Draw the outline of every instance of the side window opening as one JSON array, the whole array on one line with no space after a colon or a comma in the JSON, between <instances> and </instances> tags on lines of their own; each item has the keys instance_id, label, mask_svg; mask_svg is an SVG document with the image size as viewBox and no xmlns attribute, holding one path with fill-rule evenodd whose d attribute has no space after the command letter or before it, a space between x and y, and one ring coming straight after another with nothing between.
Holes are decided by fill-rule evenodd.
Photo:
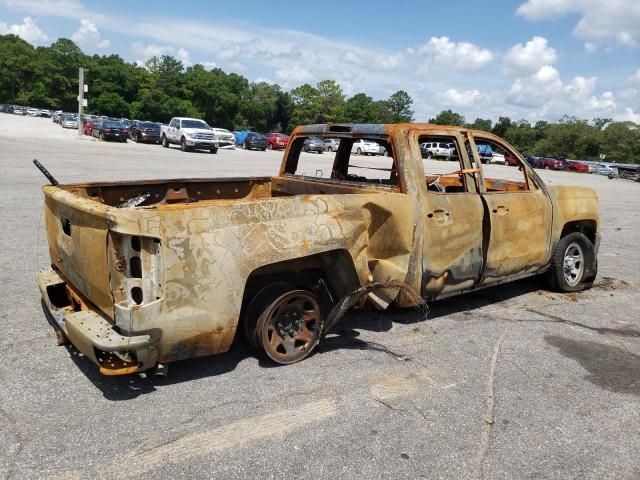
<instances>
[{"instance_id":1,"label":"side window opening","mask_svg":"<svg viewBox=\"0 0 640 480\"><path fill-rule=\"evenodd\" d=\"M483 175L486 189L488 193L513 192L526 192L536 189L535 184L529 177L518 156L504 146L490 139L473 135L476 144L479 157L482 163Z\"/></svg>"},{"instance_id":2,"label":"side window opening","mask_svg":"<svg viewBox=\"0 0 640 480\"><path fill-rule=\"evenodd\" d=\"M461 148L456 138L452 136L421 135L418 140L426 178L427 190L432 193L465 193L469 191L468 186L470 176L465 174L464 167L459 152ZM469 150L468 146L461 147Z\"/></svg>"}]
</instances>

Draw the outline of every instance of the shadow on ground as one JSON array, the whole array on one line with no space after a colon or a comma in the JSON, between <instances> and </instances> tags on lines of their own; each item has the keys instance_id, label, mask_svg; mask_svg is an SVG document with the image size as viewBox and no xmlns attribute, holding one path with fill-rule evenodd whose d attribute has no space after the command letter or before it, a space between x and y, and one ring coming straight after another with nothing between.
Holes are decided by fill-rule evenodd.
<instances>
[{"instance_id":1,"label":"shadow on ground","mask_svg":"<svg viewBox=\"0 0 640 480\"><path fill-rule=\"evenodd\" d=\"M585 379L597 386L606 390L618 393L629 393L640 397L640 357L621 348L591 341L576 340L559 336L545 336L545 341L558 349L561 354L578 362L583 368L589 372Z\"/></svg>"},{"instance_id":2,"label":"shadow on ground","mask_svg":"<svg viewBox=\"0 0 640 480\"><path fill-rule=\"evenodd\" d=\"M402 353L393 351L381 344L360 339L360 331L384 332L390 330L394 323L406 324L416 324L458 313L472 310L491 304L508 300L541 289L541 284L537 278L512 282L508 287L498 286L451 299L433 302L428 310L422 308L400 309L391 309L385 312L375 311L355 311L348 314L337 324L327 338L323 339L317 349L317 354L343 349L378 351L402 359ZM119 377L110 377L100 374L97 367L89 360L80 354L71 346L67 346L70 356L77 366L96 387L101 390L105 398L114 401L130 400L144 394L152 393L162 386L176 384L202 378L220 375L233 371L240 362L249 358L256 358L261 368L286 368L277 365L251 348L241 335L237 336L230 351L223 354L180 361L171 364L167 378L143 378L136 374Z\"/></svg>"}]
</instances>

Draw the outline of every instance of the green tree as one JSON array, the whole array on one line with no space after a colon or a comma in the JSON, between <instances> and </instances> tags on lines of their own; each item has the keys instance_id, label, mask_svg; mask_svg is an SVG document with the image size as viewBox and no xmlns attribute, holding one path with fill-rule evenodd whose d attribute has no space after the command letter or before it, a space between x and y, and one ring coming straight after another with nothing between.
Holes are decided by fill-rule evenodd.
<instances>
[{"instance_id":1,"label":"green tree","mask_svg":"<svg viewBox=\"0 0 640 480\"><path fill-rule=\"evenodd\" d=\"M94 102L93 110L101 114L113 117L128 118L130 115L130 108L129 104L122 96L117 93L111 92L106 92L99 95Z\"/></svg>"},{"instance_id":2,"label":"green tree","mask_svg":"<svg viewBox=\"0 0 640 480\"><path fill-rule=\"evenodd\" d=\"M454 112L450 109L442 111L434 117L429 120L429 123L443 125L450 125L463 126L465 123L465 117L457 112Z\"/></svg>"},{"instance_id":3,"label":"green tree","mask_svg":"<svg viewBox=\"0 0 640 480\"><path fill-rule=\"evenodd\" d=\"M492 126L492 122L490 119L486 119L476 118L474 122L473 123L468 125L469 128L491 132Z\"/></svg>"},{"instance_id":4,"label":"green tree","mask_svg":"<svg viewBox=\"0 0 640 480\"><path fill-rule=\"evenodd\" d=\"M345 96L339 84L333 80L323 80L316 85L317 95L317 101L319 104L319 114L316 120L319 123L334 123L342 121L344 116L344 108Z\"/></svg>"},{"instance_id":5,"label":"green tree","mask_svg":"<svg viewBox=\"0 0 640 480\"><path fill-rule=\"evenodd\" d=\"M512 123L509 117L499 117L498 121L497 121L492 130L492 134L493 133L501 137L504 137L508 129L511 127Z\"/></svg>"},{"instance_id":6,"label":"green tree","mask_svg":"<svg viewBox=\"0 0 640 480\"><path fill-rule=\"evenodd\" d=\"M390 123L399 123L412 122L414 113L412 109L413 100L407 92L403 90L399 90L390 96L386 102L386 106L390 119Z\"/></svg>"},{"instance_id":7,"label":"green tree","mask_svg":"<svg viewBox=\"0 0 640 480\"><path fill-rule=\"evenodd\" d=\"M346 122L353 123L374 123L378 120L379 110L372 98L363 93L358 93L347 100L345 104L344 113L344 118Z\"/></svg>"},{"instance_id":8,"label":"green tree","mask_svg":"<svg viewBox=\"0 0 640 480\"><path fill-rule=\"evenodd\" d=\"M299 125L316 123L320 115L320 111L321 107L318 90L314 87L308 84L304 84L291 90L290 92L293 104L293 109L291 121L292 125Z\"/></svg>"}]
</instances>

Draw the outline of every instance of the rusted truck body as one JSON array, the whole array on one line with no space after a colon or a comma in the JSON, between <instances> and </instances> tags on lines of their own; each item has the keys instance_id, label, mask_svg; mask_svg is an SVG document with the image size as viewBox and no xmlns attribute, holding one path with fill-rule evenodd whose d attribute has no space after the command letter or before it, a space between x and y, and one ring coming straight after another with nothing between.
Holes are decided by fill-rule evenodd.
<instances>
[{"instance_id":1,"label":"rusted truck body","mask_svg":"<svg viewBox=\"0 0 640 480\"><path fill-rule=\"evenodd\" d=\"M46 224L52 269L41 273L38 280L45 310L61 341L69 341L109 375L139 372L177 360L226 352L243 329L249 341L278 363L291 363L307 356L322 337L325 320L338 301L367 284L401 285L407 287L370 289L358 304L384 309L393 304L405 307L545 272L556 289L573 292L588 287L596 275L599 234L598 200L594 191L585 188L545 185L516 150L503 140L488 133L461 128L422 124L366 125L305 125L294 130L277 176L264 178L181 179L157 181L76 184L44 187ZM419 145L426 141L444 141L455 144L458 155L453 161L422 161ZM475 145L480 142L517 159L518 167L483 166ZM306 137L340 138L340 145L335 155L312 156L301 151ZM388 157L364 157L351 153L351 144L358 139L374 140L387 149ZM508 178L491 178L488 168L500 169ZM144 194L141 206L127 206L127 200Z\"/></svg>"}]
</instances>

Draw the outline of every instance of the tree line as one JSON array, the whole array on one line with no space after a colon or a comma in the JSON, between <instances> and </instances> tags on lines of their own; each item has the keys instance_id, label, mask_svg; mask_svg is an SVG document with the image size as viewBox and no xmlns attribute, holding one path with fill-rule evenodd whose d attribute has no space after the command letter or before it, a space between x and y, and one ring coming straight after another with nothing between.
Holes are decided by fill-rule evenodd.
<instances>
[{"instance_id":1,"label":"tree line","mask_svg":"<svg viewBox=\"0 0 640 480\"><path fill-rule=\"evenodd\" d=\"M172 116L188 116L202 118L212 125L232 130L249 129L260 131L288 132L300 124L354 121L368 123L408 122L413 120L412 99L405 91L398 91L385 100L374 101L372 97L361 93L348 98L335 80L323 80L314 86L306 84L285 93L276 83L252 82L240 74L228 73L219 68L207 69L199 64L185 67L182 62L171 56L152 57L143 66L126 62L117 55L85 55L75 43L68 39L60 38L48 47L35 47L14 35L5 35L0 38L0 102L69 111L77 111L78 67L85 67L85 81L89 86L87 112L116 117L168 122Z\"/></svg>"},{"instance_id":2,"label":"tree line","mask_svg":"<svg viewBox=\"0 0 640 480\"><path fill-rule=\"evenodd\" d=\"M117 55L86 55L72 40L61 38L47 47L35 47L15 35L0 35L0 102L69 111L77 110L78 68L84 66L89 87L87 112L123 118L133 118L167 123L174 116L189 116L202 118L213 126L237 130L289 132L298 124L338 122L369 123L398 123L414 121L413 100L407 92L399 90L384 100L375 100L362 92L348 98L337 81L326 79L314 85L305 84L286 92L277 84L250 81L242 75L224 72L221 68L207 69L199 64L185 67L182 62L171 56L152 57L143 66L126 62ZM640 163L640 130L638 125L599 118L591 121L565 116L556 123L541 121L534 123L502 117L494 124L491 120L478 118L472 123L467 123L464 116L451 110L445 110L429 120L430 123L466 126L492 132L505 138L521 151L537 155L596 160L603 154L611 161Z\"/></svg>"},{"instance_id":3,"label":"tree line","mask_svg":"<svg viewBox=\"0 0 640 480\"><path fill-rule=\"evenodd\" d=\"M607 162L635 163L640 165L640 126L632 122L615 122L608 118L594 118L591 122L571 116L565 115L556 124L541 120L533 124L526 120L515 121L507 117L500 117L495 124L489 119L476 118L473 123L467 123L464 116L451 110L444 110L428 121L436 124L464 126L493 133L504 138L520 151L537 156L558 156L572 159L599 160L603 154Z\"/></svg>"}]
</instances>

